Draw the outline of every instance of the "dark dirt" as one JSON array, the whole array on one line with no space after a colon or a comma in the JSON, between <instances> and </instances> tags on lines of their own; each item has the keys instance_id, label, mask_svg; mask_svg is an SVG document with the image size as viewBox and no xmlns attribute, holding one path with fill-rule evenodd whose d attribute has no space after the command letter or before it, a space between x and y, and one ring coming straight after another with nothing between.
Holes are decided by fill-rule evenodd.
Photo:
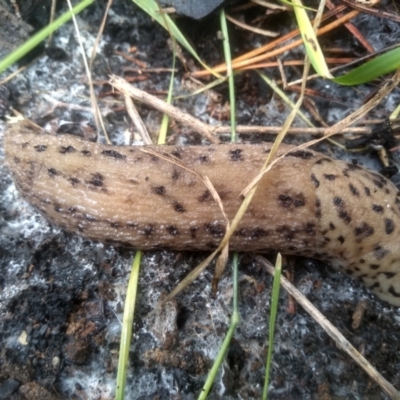
<instances>
[{"instance_id":1,"label":"dark dirt","mask_svg":"<svg viewBox=\"0 0 400 400\"><path fill-rule=\"evenodd\" d=\"M114 394L121 322L126 288L134 252L110 247L67 234L52 226L19 197L1 157L0 160L0 382L0 399L112 399ZM160 251L143 254L127 382L127 399L196 399L229 325L231 310L232 285L229 265L220 283L218 295L211 295L212 267L162 312L153 314L156 304L193 268L204 259L205 254L185 254ZM299 307L293 315L287 311L288 297L282 289L276 331L270 393L270 399L387 399L380 388L344 354L308 314ZM384 376L400 390L400 310L379 301L361 285L326 266L312 260L295 259L295 284ZM0 133L5 129L5 118L13 108L40 124L51 124L55 130L73 131L88 136L94 133L87 81L72 24L66 24L55 36L52 50L44 51L36 62L0 88ZM118 55L116 51L127 53L132 45L139 49L132 56L146 63L149 68L170 68L172 63L167 34L128 0L115 0L94 66L94 79L105 124L115 143L121 143L124 130L130 127L122 98L114 95L106 81L111 73L123 76L146 91L165 96L169 83L169 72L150 73ZM214 384L210 399L259 399L262 391L268 332L271 278L248 254L240 257L239 305L241 320L223 367ZM237 75L238 123L253 125L281 125L288 114L287 109L254 72ZM327 99L314 98L326 123L332 124L359 107L365 96L374 90L375 84L348 89L319 79L308 86L326 93ZM178 22L201 56L212 66L222 61L222 44L218 38L219 16L213 15L200 22L180 18ZM400 41L400 30L397 24L363 15L354 21L377 49ZM175 100L176 105L206 122L220 123L211 116L227 116L219 108L227 99L227 86L223 85L216 90L223 100L215 104L208 95ZM89 55L105 6L105 1L99 1L78 16L86 50ZM238 54L268 40L238 29L231 29L233 54ZM324 144L318 149L348 160L358 157L359 162L377 170L382 169L373 151L358 156ZM356 54L365 53L344 30L323 39L324 46L343 47ZM187 128L171 123L171 143L201 143L203 138ZM374 110L368 118L386 118L400 99L399 90ZM282 13L269 18L267 29L287 31L294 26L292 17ZM158 112L143 106L139 110L150 131L156 134L161 118ZM185 78L185 69L178 63L176 93L187 93L198 86ZM352 328L352 317L360 301L366 301L366 310L357 328ZM243 140L274 139L266 135L246 135ZM261 10L255 8L245 14L248 24ZM299 70L287 68L288 79L299 78ZM380 6L393 10L393 2L387 1ZM296 136L289 139L297 143L308 138ZM299 58L302 50L296 50L291 56ZM398 162L398 151L393 160Z\"/></svg>"}]
</instances>

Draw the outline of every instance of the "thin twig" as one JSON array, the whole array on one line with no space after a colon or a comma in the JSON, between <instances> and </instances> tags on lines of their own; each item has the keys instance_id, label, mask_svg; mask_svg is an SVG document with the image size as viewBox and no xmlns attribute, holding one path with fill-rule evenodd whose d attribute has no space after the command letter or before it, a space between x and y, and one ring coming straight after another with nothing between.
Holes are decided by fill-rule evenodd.
<instances>
[{"instance_id":1,"label":"thin twig","mask_svg":"<svg viewBox=\"0 0 400 400\"><path fill-rule=\"evenodd\" d=\"M138 112L130 96L126 95L124 97L127 111L132 120L132 121L139 133L144 143L147 145L153 144L153 143L145 125Z\"/></svg>"},{"instance_id":2,"label":"thin twig","mask_svg":"<svg viewBox=\"0 0 400 400\"><path fill-rule=\"evenodd\" d=\"M242 22L228 15L226 15L226 19L227 19L234 24L244 29L264 36L271 37L276 37L280 34L277 32L275 32L255 27Z\"/></svg>"},{"instance_id":3,"label":"thin twig","mask_svg":"<svg viewBox=\"0 0 400 400\"><path fill-rule=\"evenodd\" d=\"M129 85L131 89L129 95L136 100L152 107L168 115L180 123L185 124L200 134L204 131L209 135L219 135L230 134L231 130L231 126L212 126L202 122L177 108L138 88ZM237 125L236 131L242 134L249 133L272 134L277 134L282 130L282 126L251 126ZM322 135L326 134L327 128L312 128L292 127L288 129L288 134L299 134ZM340 133L365 134L370 134L372 129L365 127L346 127ZM372 122L376 123L381 123L384 121L380 120ZM111 84L114 85L114 77L112 77ZM114 86L119 90L119 86Z\"/></svg>"},{"instance_id":4,"label":"thin twig","mask_svg":"<svg viewBox=\"0 0 400 400\"><path fill-rule=\"evenodd\" d=\"M379 18L388 19L396 22L400 22L400 16L397 15L380 9L374 9L365 5L358 3L353 0L342 0L342 2L346 4L350 7L362 12L367 13L374 16Z\"/></svg>"},{"instance_id":5,"label":"thin twig","mask_svg":"<svg viewBox=\"0 0 400 400\"><path fill-rule=\"evenodd\" d=\"M75 16L76 15L72 15L72 19L76 33L78 42L81 50L82 59L84 64L89 86L91 103L93 112L93 115L95 122L98 133L101 127L104 136L108 144L111 144L101 116L96 96L94 89L92 76L86 56L83 44L78 25ZM70 0L67 0L68 5L70 10L72 10L72 6Z\"/></svg>"},{"instance_id":6,"label":"thin twig","mask_svg":"<svg viewBox=\"0 0 400 400\"><path fill-rule=\"evenodd\" d=\"M278 44L292 39L300 33L298 29L287 34L282 37L271 42L266 45L256 49L233 60L232 61L232 65L235 70L243 69L254 64L279 55L287 51L297 47L303 44L302 38L293 41L279 48L276 48ZM339 19L332 22L321 28L316 33L318 37L332 30L355 17L360 13L357 11L352 11ZM210 71L205 70L193 72L191 75L194 77L201 77L210 75ZM213 68L214 73L222 73L226 71L226 64L221 64ZM330 16L344 9L339 6L334 13L326 13L325 16L329 15Z\"/></svg>"},{"instance_id":7,"label":"thin twig","mask_svg":"<svg viewBox=\"0 0 400 400\"><path fill-rule=\"evenodd\" d=\"M157 109L167 114L181 122L191 127L208 139L212 143L219 143L219 140L215 136L212 129L208 125L189 115L184 113L176 107L170 105L154 96L152 96L141 90L129 84L123 79L112 74L110 81L110 84L124 94L132 97L136 100L148 104L149 104L151 100L153 106ZM173 112L174 116L170 115L171 111Z\"/></svg>"}]
</instances>

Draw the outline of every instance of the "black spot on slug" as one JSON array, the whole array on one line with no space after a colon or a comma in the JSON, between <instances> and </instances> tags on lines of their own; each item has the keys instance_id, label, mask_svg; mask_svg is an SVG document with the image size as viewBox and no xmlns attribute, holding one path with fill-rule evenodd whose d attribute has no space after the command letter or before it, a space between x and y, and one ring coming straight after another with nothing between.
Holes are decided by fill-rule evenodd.
<instances>
[{"instance_id":1,"label":"black spot on slug","mask_svg":"<svg viewBox=\"0 0 400 400\"><path fill-rule=\"evenodd\" d=\"M208 156L204 155L200 155L198 158L198 160L202 163L208 163L209 161L209 160Z\"/></svg>"},{"instance_id":2,"label":"black spot on slug","mask_svg":"<svg viewBox=\"0 0 400 400\"><path fill-rule=\"evenodd\" d=\"M372 205L372 210L377 213L380 214L382 214L384 212L384 208L382 206L375 204Z\"/></svg>"},{"instance_id":3,"label":"black spot on slug","mask_svg":"<svg viewBox=\"0 0 400 400\"><path fill-rule=\"evenodd\" d=\"M329 226L330 230L335 230L336 228L336 226L331 222L330 221Z\"/></svg>"},{"instance_id":4,"label":"black spot on slug","mask_svg":"<svg viewBox=\"0 0 400 400\"><path fill-rule=\"evenodd\" d=\"M372 181L374 184L376 186L381 189L382 189L384 185L379 180L375 179L372 180Z\"/></svg>"},{"instance_id":5,"label":"black spot on slug","mask_svg":"<svg viewBox=\"0 0 400 400\"><path fill-rule=\"evenodd\" d=\"M364 187L365 194L368 196L372 195L371 194L371 192L369 188L368 187Z\"/></svg>"},{"instance_id":6,"label":"black spot on slug","mask_svg":"<svg viewBox=\"0 0 400 400\"><path fill-rule=\"evenodd\" d=\"M316 227L314 223L310 222L308 222L306 226L306 230L307 234L311 235L315 235L316 231Z\"/></svg>"},{"instance_id":7,"label":"black spot on slug","mask_svg":"<svg viewBox=\"0 0 400 400\"><path fill-rule=\"evenodd\" d=\"M233 150L230 150L230 158L231 160L236 162L239 161L243 161L242 149L237 149Z\"/></svg>"},{"instance_id":8,"label":"black spot on slug","mask_svg":"<svg viewBox=\"0 0 400 400\"><path fill-rule=\"evenodd\" d=\"M385 218L385 231L387 235L388 235L392 234L395 228L395 225L392 219L387 218L386 220Z\"/></svg>"},{"instance_id":9,"label":"black spot on slug","mask_svg":"<svg viewBox=\"0 0 400 400\"><path fill-rule=\"evenodd\" d=\"M343 210L339 210L338 213L338 217L341 219L348 225L352 220L348 213L347 212Z\"/></svg>"},{"instance_id":10,"label":"black spot on slug","mask_svg":"<svg viewBox=\"0 0 400 400\"><path fill-rule=\"evenodd\" d=\"M108 157L112 157L113 158L123 160L121 159L126 159L126 155L120 153L114 150L104 150L100 153L103 155Z\"/></svg>"},{"instance_id":11,"label":"black spot on slug","mask_svg":"<svg viewBox=\"0 0 400 400\"><path fill-rule=\"evenodd\" d=\"M186 210L184 206L180 203L176 201L173 204L174 210L177 212L185 212Z\"/></svg>"},{"instance_id":12,"label":"black spot on slug","mask_svg":"<svg viewBox=\"0 0 400 400\"><path fill-rule=\"evenodd\" d=\"M315 214L316 218L320 219L322 215L321 212L321 202L319 198L317 196L315 202L316 209Z\"/></svg>"},{"instance_id":13,"label":"black spot on slug","mask_svg":"<svg viewBox=\"0 0 400 400\"><path fill-rule=\"evenodd\" d=\"M323 175L326 180L330 181L334 181L336 179L336 175L332 174L325 174Z\"/></svg>"},{"instance_id":14,"label":"black spot on slug","mask_svg":"<svg viewBox=\"0 0 400 400\"><path fill-rule=\"evenodd\" d=\"M172 179L173 181L177 181L180 177L181 175L180 171L178 169L174 168L172 175Z\"/></svg>"},{"instance_id":15,"label":"black spot on slug","mask_svg":"<svg viewBox=\"0 0 400 400\"><path fill-rule=\"evenodd\" d=\"M182 159L181 153L181 149L176 149L175 151L171 152L171 156L172 155L178 159Z\"/></svg>"},{"instance_id":16,"label":"black spot on slug","mask_svg":"<svg viewBox=\"0 0 400 400\"><path fill-rule=\"evenodd\" d=\"M203 202L207 201L212 200L212 197L210 192L208 189L204 191L203 194L201 194L198 198L198 202L202 203Z\"/></svg>"},{"instance_id":17,"label":"black spot on slug","mask_svg":"<svg viewBox=\"0 0 400 400\"><path fill-rule=\"evenodd\" d=\"M72 177L68 179L72 186L74 186L80 183L79 179L75 178L76 177Z\"/></svg>"},{"instance_id":18,"label":"black spot on slug","mask_svg":"<svg viewBox=\"0 0 400 400\"><path fill-rule=\"evenodd\" d=\"M291 241L295 238L296 234L296 231L290 227L286 225L285 225L278 227L276 230L276 232L283 236L287 241Z\"/></svg>"},{"instance_id":19,"label":"black spot on slug","mask_svg":"<svg viewBox=\"0 0 400 400\"><path fill-rule=\"evenodd\" d=\"M383 273L387 279L391 279L397 274L394 272L383 272Z\"/></svg>"},{"instance_id":20,"label":"black spot on slug","mask_svg":"<svg viewBox=\"0 0 400 400\"><path fill-rule=\"evenodd\" d=\"M338 235L337 241L338 239L340 243L343 244L345 239L344 238L341 234L339 237Z\"/></svg>"},{"instance_id":21,"label":"black spot on slug","mask_svg":"<svg viewBox=\"0 0 400 400\"><path fill-rule=\"evenodd\" d=\"M222 237L225 233L225 226L221 225L223 224L215 223L208 223L204 225L205 230L214 237Z\"/></svg>"},{"instance_id":22,"label":"black spot on slug","mask_svg":"<svg viewBox=\"0 0 400 400\"><path fill-rule=\"evenodd\" d=\"M59 152L60 154L64 154L76 152L76 150L73 146L67 145L69 146L60 146L59 148Z\"/></svg>"},{"instance_id":23,"label":"black spot on slug","mask_svg":"<svg viewBox=\"0 0 400 400\"><path fill-rule=\"evenodd\" d=\"M351 183L349 183L349 187L350 191L354 196L359 197L360 194L357 188Z\"/></svg>"},{"instance_id":24,"label":"black spot on slug","mask_svg":"<svg viewBox=\"0 0 400 400\"><path fill-rule=\"evenodd\" d=\"M325 237L324 236L322 245L323 247L327 245L326 244L330 242L332 240L328 237Z\"/></svg>"},{"instance_id":25,"label":"black spot on slug","mask_svg":"<svg viewBox=\"0 0 400 400\"><path fill-rule=\"evenodd\" d=\"M319 181L312 172L310 176L312 182L317 189L320 185L320 182Z\"/></svg>"},{"instance_id":26,"label":"black spot on slug","mask_svg":"<svg viewBox=\"0 0 400 400\"><path fill-rule=\"evenodd\" d=\"M340 207L340 208L345 206L345 204L342 198L337 196L335 198L334 196L333 203L336 207Z\"/></svg>"},{"instance_id":27,"label":"black spot on slug","mask_svg":"<svg viewBox=\"0 0 400 400\"><path fill-rule=\"evenodd\" d=\"M164 196L166 194L166 190L164 186L156 186L152 187L152 190L154 194Z\"/></svg>"},{"instance_id":28,"label":"black spot on slug","mask_svg":"<svg viewBox=\"0 0 400 400\"><path fill-rule=\"evenodd\" d=\"M102 187L104 182L104 177L102 174L98 173L95 173L91 174L92 177L87 183L97 187Z\"/></svg>"},{"instance_id":29,"label":"black spot on slug","mask_svg":"<svg viewBox=\"0 0 400 400\"><path fill-rule=\"evenodd\" d=\"M378 245L374 249L374 257L378 260L382 260L389 252L388 250Z\"/></svg>"},{"instance_id":30,"label":"black spot on slug","mask_svg":"<svg viewBox=\"0 0 400 400\"><path fill-rule=\"evenodd\" d=\"M279 205L285 208L289 208L293 205L296 208L304 206L306 202L305 199L304 195L302 193L298 193L300 194L297 194L293 197L290 196L285 194L279 194L278 199Z\"/></svg>"},{"instance_id":31,"label":"black spot on slug","mask_svg":"<svg viewBox=\"0 0 400 400\"><path fill-rule=\"evenodd\" d=\"M354 229L354 233L359 239L363 239L368 237L374 234L374 228L370 225L367 223L365 222L363 223Z\"/></svg>"},{"instance_id":32,"label":"black spot on slug","mask_svg":"<svg viewBox=\"0 0 400 400\"><path fill-rule=\"evenodd\" d=\"M247 229L243 228L240 228L235 231L233 235L236 236L244 237L248 236L248 232Z\"/></svg>"},{"instance_id":33,"label":"black spot on slug","mask_svg":"<svg viewBox=\"0 0 400 400\"><path fill-rule=\"evenodd\" d=\"M278 201L280 205L281 206L285 208L289 208L291 205L293 201L292 197L288 196L289 195L280 194L278 197Z\"/></svg>"},{"instance_id":34,"label":"black spot on slug","mask_svg":"<svg viewBox=\"0 0 400 400\"><path fill-rule=\"evenodd\" d=\"M346 169L345 169L342 171L343 175L344 176L348 178L350 177L349 172L348 174L349 170L347 167Z\"/></svg>"},{"instance_id":35,"label":"black spot on slug","mask_svg":"<svg viewBox=\"0 0 400 400\"><path fill-rule=\"evenodd\" d=\"M269 232L261 228L255 228L250 234L250 239L258 239L262 237L268 236Z\"/></svg>"},{"instance_id":36,"label":"black spot on slug","mask_svg":"<svg viewBox=\"0 0 400 400\"><path fill-rule=\"evenodd\" d=\"M175 236L179 234L179 231L176 226L172 225L168 226L167 225L166 229L169 234Z\"/></svg>"},{"instance_id":37,"label":"black spot on slug","mask_svg":"<svg viewBox=\"0 0 400 400\"><path fill-rule=\"evenodd\" d=\"M44 152L47 148L47 146L45 145L38 145L34 146L34 149L38 152Z\"/></svg>"},{"instance_id":38,"label":"black spot on slug","mask_svg":"<svg viewBox=\"0 0 400 400\"><path fill-rule=\"evenodd\" d=\"M380 265L378 264L370 264L370 268L374 270L375 270L379 269Z\"/></svg>"},{"instance_id":39,"label":"black spot on slug","mask_svg":"<svg viewBox=\"0 0 400 400\"><path fill-rule=\"evenodd\" d=\"M85 156L91 156L91 151L84 149L86 150L81 150L81 154Z\"/></svg>"},{"instance_id":40,"label":"black spot on slug","mask_svg":"<svg viewBox=\"0 0 400 400\"><path fill-rule=\"evenodd\" d=\"M52 179L55 175L56 176L60 173L55 169L53 168L49 168L48 170L48 174Z\"/></svg>"},{"instance_id":41,"label":"black spot on slug","mask_svg":"<svg viewBox=\"0 0 400 400\"><path fill-rule=\"evenodd\" d=\"M304 206L306 202L304 196L305 195L300 194L296 196L298 197L294 199L294 205L296 208Z\"/></svg>"},{"instance_id":42,"label":"black spot on slug","mask_svg":"<svg viewBox=\"0 0 400 400\"><path fill-rule=\"evenodd\" d=\"M155 231L155 229L154 225L150 224L150 225L145 226L142 232L141 233L146 236L148 237L152 235Z\"/></svg>"}]
</instances>

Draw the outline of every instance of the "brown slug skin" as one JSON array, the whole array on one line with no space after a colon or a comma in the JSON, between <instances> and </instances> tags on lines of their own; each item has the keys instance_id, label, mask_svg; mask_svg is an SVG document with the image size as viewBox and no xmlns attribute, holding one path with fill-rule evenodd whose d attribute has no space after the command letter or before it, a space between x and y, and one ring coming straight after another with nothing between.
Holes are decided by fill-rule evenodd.
<instances>
[{"instance_id":1,"label":"brown slug skin","mask_svg":"<svg viewBox=\"0 0 400 400\"><path fill-rule=\"evenodd\" d=\"M240 193L257 174L270 148L270 144L253 145L240 144L178 147L172 146L120 147L90 143L72 135L51 136L25 122L21 122L10 127L5 133L4 144L7 162L17 187L23 196L53 223L70 232L105 243L142 249L211 250L217 247L225 232L225 221L218 206L198 175L162 158L171 155L190 169L209 178L219 194L228 218L233 218L241 202ZM350 163L337 161L310 150L295 150L279 161L261 181L252 202L230 242L230 250L290 254L310 257L326 261L350 275L359 278L382 299L400 307L400 194L393 184L380 175ZM146 153L142 149L157 152L161 157ZM287 152L291 147L282 146L279 153Z\"/></svg>"}]
</instances>

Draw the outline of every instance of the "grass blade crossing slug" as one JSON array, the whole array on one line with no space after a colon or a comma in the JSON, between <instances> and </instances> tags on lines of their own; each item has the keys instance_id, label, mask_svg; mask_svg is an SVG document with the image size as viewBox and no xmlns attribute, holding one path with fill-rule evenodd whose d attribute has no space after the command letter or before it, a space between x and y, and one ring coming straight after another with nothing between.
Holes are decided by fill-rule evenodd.
<instances>
[{"instance_id":1,"label":"grass blade crossing slug","mask_svg":"<svg viewBox=\"0 0 400 400\"><path fill-rule=\"evenodd\" d=\"M105 243L142 249L211 250L217 247L225 232L225 221L218 206L198 176L159 157L143 152L140 147L118 147L91 143L71 135L51 136L24 121L9 127L4 136L6 159L16 185L23 196L53 223L68 231ZM334 160L311 150L293 151L278 163L261 181L252 202L230 242L230 248L237 251L274 252L311 257L326 261L350 275L359 278L381 298L400 307L400 196L395 186L381 175L352 164ZM222 145L175 147L171 146L147 146L154 152L173 155L192 170L209 177L220 196L227 216L232 219L240 204L240 192L258 172L271 145L230 144ZM283 146L280 153L288 151L289 147Z\"/></svg>"}]
</instances>

